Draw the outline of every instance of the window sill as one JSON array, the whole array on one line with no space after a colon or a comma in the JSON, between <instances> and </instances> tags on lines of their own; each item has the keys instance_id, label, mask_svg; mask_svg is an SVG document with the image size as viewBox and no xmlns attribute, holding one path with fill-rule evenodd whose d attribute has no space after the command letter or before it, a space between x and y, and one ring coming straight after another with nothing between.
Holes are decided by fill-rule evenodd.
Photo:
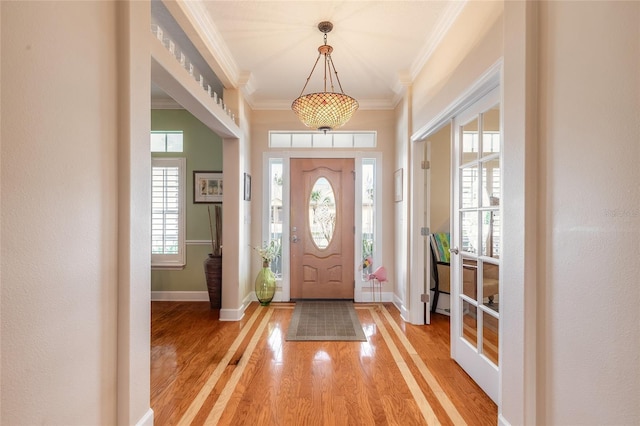
<instances>
[{"instance_id":1,"label":"window sill","mask_svg":"<svg viewBox=\"0 0 640 426\"><path fill-rule=\"evenodd\" d=\"M184 264L152 264L151 267L152 270L184 270L186 265Z\"/></svg>"}]
</instances>

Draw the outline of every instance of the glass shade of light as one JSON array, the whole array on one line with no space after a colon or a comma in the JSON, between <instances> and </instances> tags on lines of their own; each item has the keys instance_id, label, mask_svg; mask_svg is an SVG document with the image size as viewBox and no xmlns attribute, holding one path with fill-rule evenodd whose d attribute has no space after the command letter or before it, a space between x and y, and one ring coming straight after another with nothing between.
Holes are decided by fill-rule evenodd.
<instances>
[{"instance_id":1,"label":"glass shade of light","mask_svg":"<svg viewBox=\"0 0 640 426\"><path fill-rule=\"evenodd\" d=\"M358 108L358 102L353 98L342 93L328 92L318 92L301 96L295 100L292 105L292 109L300 121L308 127L322 131L326 131L333 130L342 126L351 118L353 114Z\"/></svg>"}]
</instances>

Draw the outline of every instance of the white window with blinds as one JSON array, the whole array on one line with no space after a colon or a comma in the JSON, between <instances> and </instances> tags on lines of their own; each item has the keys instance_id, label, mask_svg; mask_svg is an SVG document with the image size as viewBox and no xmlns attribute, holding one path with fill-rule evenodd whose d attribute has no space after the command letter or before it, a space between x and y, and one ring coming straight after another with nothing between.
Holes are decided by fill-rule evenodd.
<instances>
[{"instance_id":1,"label":"white window with blinds","mask_svg":"<svg viewBox=\"0 0 640 426\"><path fill-rule=\"evenodd\" d=\"M186 262L185 243L185 202L186 158L152 158L152 257L151 262L153 268L179 269L183 268Z\"/></svg>"}]
</instances>

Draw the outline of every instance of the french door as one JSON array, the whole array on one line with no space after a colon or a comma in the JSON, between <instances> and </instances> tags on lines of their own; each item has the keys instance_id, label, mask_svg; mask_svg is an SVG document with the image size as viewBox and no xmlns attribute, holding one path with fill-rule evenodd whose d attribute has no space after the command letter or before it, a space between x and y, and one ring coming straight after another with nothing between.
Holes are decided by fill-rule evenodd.
<instances>
[{"instance_id":1,"label":"french door","mask_svg":"<svg viewBox=\"0 0 640 426\"><path fill-rule=\"evenodd\" d=\"M451 355L495 402L498 397L499 372L500 302L501 229L502 181L502 148L499 88L496 88L453 119L454 144L452 156L453 166L453 198L451 248L452 303L451 308Z\"/></svg>"},{"instance_id":2,"label":"french door","mask_svg":"<svg viewBox=\"0 0 640 426\"><path fill-rule=\"evenodd\" d=\"M353 158L292 158L290 166L290 247L291 299L354 299L354 196L355 186L354 175L355 171Z\"/></svg>"}]
</instances>

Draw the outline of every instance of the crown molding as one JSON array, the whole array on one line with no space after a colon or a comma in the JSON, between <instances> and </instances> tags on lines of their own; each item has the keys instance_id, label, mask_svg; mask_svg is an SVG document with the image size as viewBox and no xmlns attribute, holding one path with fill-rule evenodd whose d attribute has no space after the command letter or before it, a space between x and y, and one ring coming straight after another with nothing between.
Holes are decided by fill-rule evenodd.
<instances>
[{"instance_id":1,"label":"crown molding","mask_svg":"<svg viewBox=\"0 0 640 426\"><path fill-rule=\"evenodd\" d=\"M394 108L401 100L407 89L411 85L443 39L463 9L468 0L461 0L459 1L451 2L446 11L436 25L433 35L429 38L412 64L410 70L398 72L397 79L392 89L395 95L392 101Z\"/></svg>"},{"instance_id":2,"label":"crown molding","mask_svg":"<svg viewBox=\"0 0 640 426\"><path fill-rule=\"evenodd\" d=\"M397 72L397 77L396 82L392 89L396 95L403 94L406 90L406 88L412 85L414 79L410 72L407 71Z\"/></svg>"},{"instance_id":3,"label":"crown molding","mask_svg":"<svg viewBox=\"0 0 640 426\"><path fill-rule=\"evenodd\" d=\"M237 65L223 38L212 20L204 2L200 0L180 0L172 1L164 0L163 2L174 18L183 29L187 35L225 87L232 88L237 88L240 73Z\"/></svg>"},{"instance_id":4,"label":"crown molding","mask_svg":"<svg viewBox=\"0 0 640 426\"><path fill-rule=\"evenodd\" d=\"M419 54L418 54L409 71L412 82L418 75L448 32L466 5L468 0L460 0L458 1L449 2L449 6L441 18L436 25L432 33L432 37L429 38Z\"/></svg>"},{"instance_id":5,"label":"crown molding","mask_svg":"<svg viewBox=\"0 0 640 426\"><path fill-rule=\"evenodd\" d=\"M240 73L238 80L238 85L246 94L250 95L254 93L256 89L255 80L251 72L244 71Z\"/></svg>"},{"instance_id":6,"label":"crown molding","mask_svg":"<svg viewBox=\"0 0 640 426\"><path fill-rule=\"evenodd\" d=\"M256 89L255 80L252 73L248 72L242 72L238 80L238 84L245 100L253 109L253 94Z\"/></svg>"}]
</instances>

